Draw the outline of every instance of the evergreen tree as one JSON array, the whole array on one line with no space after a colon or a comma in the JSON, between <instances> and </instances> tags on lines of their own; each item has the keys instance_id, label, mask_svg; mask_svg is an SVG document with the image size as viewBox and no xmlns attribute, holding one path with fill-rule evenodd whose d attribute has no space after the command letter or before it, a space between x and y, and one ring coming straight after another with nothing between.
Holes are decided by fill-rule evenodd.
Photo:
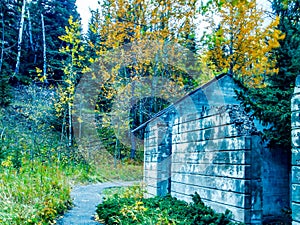
<instances>
[{"instance_id":1,"label":"evergreen tree","mask_svg":"<svg viewBox=\"0 0 300 225\"><path fill-rule=\"evenodd\" d=\"M25 30L24 45L24 51L22 54L22 63L20 67L20 72L23 76L23 80L29 78L29 80L36 78L37 72L36 73L37 68L42 69L44 68L44 54L43 56L44 49L42 23L42 14L44 18L45 36L47 66L46 74L51 82L56 82L62 80L63 72L63 67L61 62L66 58L59 50L63 45L63 42L58 37L64 34L66 25L68 27L68 20L71 15L74 19L79 19L79 15L76 9L75 0L71 0L67 1L63 0L33 0L28 4Z\"/></svg>"},{"instance_id":2,"label":"evergreen tree","mask_svg":"<svg viewBox=\"0 0 300 225\"><path fill-rule=\"evenodd\" d=\"M267 77L268 86L260 89L249 88L239 92L240 99L242 99L247 110L250 110L265 124L270 127L264 131L264 137L270 141L270 146L274 147L279 146L289 151L291 147L290 134L291 134L290 101L294 86L296 76L300 74L300 8L300 0L294 0L284 1L280 0L273 0L272 5L275 14L281 18L278 27L285 35L285 39L280 40L280 47L274 51L277 59L277 66L279 70L278 74Z\"/></svg>"},{"instance_id":3,"label":"evergreen tree","mask_svg":"<svg viewBox=\"0 0 300 225\"><path fill-rule=\"evenodd\" d=\"M17 40L18 36L17 31L18 23L19 23L18 19L19 8L20 8L18 2L10 0L5 0L0 2L0 106L6 106L10 102L11 92L10 94L11 89L11 85L10 78L12 77L16 63L17 53Z\"/></svg>"}]
</instances>

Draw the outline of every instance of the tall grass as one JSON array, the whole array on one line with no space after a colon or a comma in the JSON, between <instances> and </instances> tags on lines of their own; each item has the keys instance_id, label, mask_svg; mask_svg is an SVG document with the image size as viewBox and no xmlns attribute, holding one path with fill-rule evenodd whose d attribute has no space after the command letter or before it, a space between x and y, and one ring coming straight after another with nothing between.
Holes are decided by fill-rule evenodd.
<instances>
[{"instance_id":1,"label":"tall grass","mask_svg":"<svg viewBox=\"0 0 300 225\"><path fill-rule=\"evenodd\" d=\"M61 214L71 206L70 191L70 184L66 175L62 172L62 168L55 166L44 165L40 163L34 163L34 166L26 164L18 170L12 167L8 161L4 161L3 166L0 170L0 224L6 225L19 224L51 224L59 214Z\"/></svg>"},{"instance_id":2,"label":"tall grass","mask_svg":"<svg viewBox=\"0 0 300 225\"><path fill-rule=\"evenodd\" d=\"M75 146L70 148L62 138L63 136L60 132L60 121L56 118L53 106L55 99L53 91L44 89L37 87L24 87L16 89L15 98L11 105L6 108L0 108L0 224L6 225L31 224L52 224L58 216L67 210L71 205L71 199L70 195L71 187L76 183L99 182L115 180L134 180L141 179L142 175L142 165L132 165L131 163L117 162L112 161L111 155L105 155L101 152L100 156L94 160L88 160Z\"/></svg>"}]
</instances>

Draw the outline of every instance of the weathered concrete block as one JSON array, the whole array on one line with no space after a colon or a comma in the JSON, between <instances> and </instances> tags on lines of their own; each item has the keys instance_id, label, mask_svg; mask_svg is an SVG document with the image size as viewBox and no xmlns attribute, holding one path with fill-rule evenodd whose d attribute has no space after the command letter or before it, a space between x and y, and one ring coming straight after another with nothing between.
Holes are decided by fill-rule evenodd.
<instances>
[{"instance_id":1,"label":"weathered concrete block","mask_svg":"<svg viewBox=\"0 0 300 225\"><path fill-rule=\"evenodd\" d=\"M228 205L224 202L225 203L219 203L212 201L207 200L203 200L205 204L211 207L218 212L221 213L225 212L226 210L227 209L231 211L233 215L233 219L236 221L242 221L247 224L250 224L251 220L251 210L237 207L235 207Z\"/></svg>"},{"instance_id":2,"label":"weathered concrete block","mask_svg":"<svg viewBox=\"0 0 300 225\"><path fill-rule=\"evenodd\" d=\"M149 162L145 164L144 167L145 170L152 170L150 171L158 170L158 163Z\"/></svg>"},{"instance_id":3,"label":"weathered concrete block","mask_svg":"<svg viewBox=\"0 0 300 225\"><path fill-rule=\"evenodd\" d=\"M300 167L298 166L292 166L292 184L300 184Z\"/></svg>"},{"instance_id":4,"label":"weathered concrete block","mask_svg":"<svg viewBox=\"0 0 300 225\"><path fill-rule=\"evenodd\" d=\"M292 217L294 222L296 222L300 223L300 204L292 202L292 208L291 206L292 210Z\"/></svg>"},{"instance_id":5,"label":"weathered concrete block","mask_svg":"<svg viewBox=\"0 0 300 225\"><path fill-rule=\"evenodd\" d=\"M300 125L300 111L295 111L297 112L292 112L291 116L291 120L293 129L298 127L299 129Z\"/></svg>"},{"instance_id":6,"label":"weathered concrete block","mask_svg":"<svg viewBox=\"0 0 300 225\"><path fill-rule=\"evenodd\" d=\"M147 185L146 188L147 193L150 194L150 198L152 196L158 196L158 195L160 192L160 188L155 186L156 187L150 186L152 185Z\"/></svg>"},{"instance_id":7,"label":"weathered concrete block","mask_svg":"<svg viewBox=\"0 0 300 225\"><path fill-rule=\"evenodd\" d=\"M210 176L195 174L188 174L171 172L171 180L175 182L183 183L201 187L205 188L222 190L225 191L231 191L237 193L250 194L250 180L236 179L232 178L220 177Z\"/></svg>"},{"instance_id":8,"label":"weathered concrete block","mask_svg":"<svg viewBox=\"0 0 300 225\"><path fill-rule=\"evenodd\" d=\"M241 150L237 151L220 151L198 152L174 152L172 155L172 162L177 163L184 163L184 162L188 163L209 164L232 164L241 165L248 164L248 166L251 162L251 151L247 150Z\"/></svg>"},{"instance_id":9,"label":"weathered concrete block","mask_svg":"<svg viewBox=\"0 0 300 225\"><path fill-rule=\"evenodd\" d=\"M247 179L251 177L251 170L250 166L246 165L222 165L201 164L188 164L172 163L172 172L183 173L195 174L199 174L211 176L219 176L235 178L245 178Z\"/></svg>"},{"instance_id":10,"label":"weathered concrete block","mask_svg":"<svg viewBox=\"0 0 300 225\"><path fill-rule=\"evenodd\" d=\"M292 184L291 186L292 194L292 198L291 200L296 203L299 203L300 205L300 184Z\"/></svg>"},{"instance_id":11,"label":"weathered concrete block","mask_svg":"<svg viewBox=\"0 0 300 225\"><path fill-rule=\"evenodd\" d=\"M146 177L144 176L143 180L145 183L146 184L149 186L154 187L158 187L158 182L156 178Z\"/></svg>"},{"instance_id":12,"label":"weathered concrete block","mask_svg":"<svg viewBox=\"0 0 300 225\"><path fill-rule=\"evenodd\" d=\"M169 193L170 193L171 189L171 179L169 178L170 179L166 179L160 182L159 183L158 195L160 196L164 196Z\"/></svg>"},{"instance_id":13,"label":"weathered concrete block","mask_svg":"<svg viewBox=\"0 0 300 225\"><path fill-rule=\"evenodd\" d=\"M230 124L228 125L220 126L211 128L194 130L198 128L194 127L192 128L190 127L182 133L174 133L172 136L172 142L175 143L184 143L188 142L201 141L219 139L230 137L234 137L238 136L238 132L234 124Z\"/></svg>"},{"instance_id":14,"label":"weathered concrete block","mask_svg":"<svg viewBox=\"0 0 300 225\"><path fill-rule=\"evenodd\" d=\"M181 133L194 130L206 129L214 127L216 127L224 125L228 125L232 123L230 118L228 114L225 114L221 116L220 115L216 115L209 117L205 117L197 120L189 121L183 121L178 125L179 133Z\"/></svg>"},{"instance_id":15,"label":"weathered concrete block","mask_svg":"<svg viewBox=\"0 0 300 225\"><path fill-rule=\"evenodd\" d=\"M300 147L299 149L293 148L292 151L292 165L295 166L300 166Z\"/></svg>"},{"instance_id":16,"label":"weathered concrete block","mask_svg":"<svg viewBox=\"0 0 300 225\"><path fill-rule=\"evenodd\" d=\"M298 92L299 93L295 93L292 98L291 103L291 108L292 112L299 111L300 109L300 93ZM298 89L300 89L299 87Z\"/></svg>"},{"instance_id":17,"label":"weathered concrete block","mask_svg":"<svg viewBox=\"0 0 300 225\"><path fill-rule=\"evenodd\" d=\"M251 141L246 139L245 137L234 137L230 138L218 139L214 140L200 141L181 143L174 143L172 147L173 151L176 152L184 152L189 151L187 152L208 151L214 151L219 150L217 151L234 150L247 150L251 149Z\"/></svg>"},{"instance_id":18,"label":"weathered concrete block","mask_svg":"<svg viewBox=\"0 0 300 225\"><path fill-rule=\"evenodd\" d=\"M295 148L299 148L300 146L300 129L293 129L292 132L292 147Z\"/></svg>"},{"instance_id":19,"label":"weathered concrete block","mask_svg":"<svg viewBox=\"0 0 300 225\"><path fill-rule=\"evenodd\" d=\"M225 203L225 201L227 205L233 206L241 208L250 208L251 203L251 199L250 195L246 195L241 193L237 193L226 191L215 189L205 188L193 185L182 183L178 183L174 181L172 181L171 190L173 190L178 193L187 194L191 194L196 192L200 195L203 200L209 200L220 203Z\"/></svg>"}]
</instances>

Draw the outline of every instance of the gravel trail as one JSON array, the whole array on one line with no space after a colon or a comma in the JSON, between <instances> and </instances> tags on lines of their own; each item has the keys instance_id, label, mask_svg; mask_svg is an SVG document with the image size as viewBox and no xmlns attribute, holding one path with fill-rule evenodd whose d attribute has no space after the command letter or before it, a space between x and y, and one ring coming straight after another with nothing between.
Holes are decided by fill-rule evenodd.
<instances>
[{"instance_id":1,"label":"gravel trail","mask_svg":"<svg viewBox=\"0 0 300 225\"><path fill-rule=\"evenodd\" d=\"M102 193L105 188L109 188L123 186L130 186L138 182L107 182L105 183L101 183L85 185L76 186L72 189L71 194L72 199L74 204L73 208L66 212L63 217L58 220L57 223L59 225L99 225L101 223L94 221L95 210L97 205L102 201L103 197Z\"/></svg>"}]
</instances>

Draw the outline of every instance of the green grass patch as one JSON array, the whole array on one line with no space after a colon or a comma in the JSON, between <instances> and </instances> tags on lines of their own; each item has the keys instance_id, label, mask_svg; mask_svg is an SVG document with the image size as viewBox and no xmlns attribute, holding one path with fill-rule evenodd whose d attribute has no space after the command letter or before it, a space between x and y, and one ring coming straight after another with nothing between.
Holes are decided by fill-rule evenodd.
<instances>
[{"instance_id":1,"label":"green grass patch","mask_svg":"<svg viewBox=\"0 0 300 225\"><path fill-rule=\"evenodd\" d=\"M40 163L28 164L20 168L19 171L9 166L9 162L7 160L6 163L2 163L3 166L0 170L0 224L6 225L29 224L51 224L59 214L61 214L71 206L70 191L70 184L62 169L56 166L44 165Z\"/></svg>"}]
</instances>

